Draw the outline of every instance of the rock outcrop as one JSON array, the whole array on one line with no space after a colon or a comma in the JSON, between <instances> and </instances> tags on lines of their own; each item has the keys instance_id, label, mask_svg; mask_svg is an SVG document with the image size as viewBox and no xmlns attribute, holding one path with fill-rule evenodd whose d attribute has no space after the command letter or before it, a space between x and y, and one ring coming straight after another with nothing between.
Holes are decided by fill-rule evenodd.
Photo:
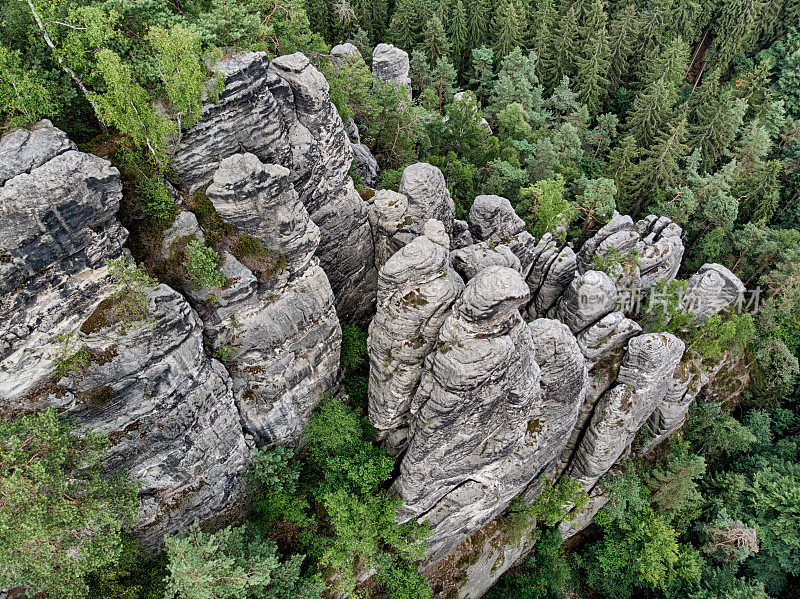
<instances>
[{"instance_id":1,"label":"rock outcrop","mask_svg":"<svg viewBox=\"0 0 800 599\"><path fill-rule=\"evenodd\" d=\"M411 90L411 80L409 76L410 63L408 53L392 44L380 43L373 49L372 66L373 76L385 82L394 83L406 87L410 96Z\"/></svg>"},{"instance_id":2,"label":"rock outcrop","mask_svg":"<svg viewBox=\"0 0 800 599\"><path fill-rule=\"evenodd\" d=\"M283 442L296 440L322 395L336 385L341 339L341 329L335 311L332 289L314 254L320 239L319 229L310 219L292 184L289 171L280 165L263 164L254 154L235 154L222 161L207 191L207 196L220 216L261 242L266 251L242 257L243 264L229 253L225 253L222 271L229 283L219 291L202 311L206 332L215 353L224 352L234 383L234 391L245 429L262 442Z\"/></svg>"},{"instance_id":3,"label":"rock outcrop","mask_svg":"<svg viewBox=\"0 0 800 599\"><path fill-rule=\"evenodd\" d=\"M384 435L398 430L389 444L393 447L400 445L409 420L411 403L421 379L424 359L432 350L442 324L456 298L462 294L464 284L449 264L449 240L441 222L432 220L425 225L425 233L394 254L381 269L379 279L377 312L370 325L368 343L370 360L369 397L369 415L371 423Z\"/></svg>"},{"instance_id":4,"label":"rock outcrop","mask_svg":"<svg viewBox=\"0 0 800 599\"><path fill-rule=\"evenodd\" d=\"M178 185L184 192L193 193L209 185L222 160L236 153L252 153L264 163L283 166L290 171L292 184L314 223L319 227L321 236L317 254L334 291L338 313L345 320L365 320L371 312L374 301L377 273L374 267L373 246L366 205L356 191L348 174L353 158L353 152L342 122L330 99L330 91L326 80L304 55L298 53L277 58L270 63L265 52L255 52L231 56L217 63L214 68L225 77L225 85L217 102L204 105L201 122L184 134L174 148L172 160L178 175Z\"/></svg>"},{"instance_id":5,"label":"rock outcrop","mask_svg":"<svg viewBox=\"0 0 800 599\"><path fill-rule=\"evenodd\" d=\"M369 209L369 220L372 226L375 249L375 265L379 270L393 254L422 233L422 228L429 219L439 220L448 236L452 235L454 230L454 203L447 189L443 174L438 168L426 163L417 163L407 167L403 172L398 192L387 190L379 190L375 195Z\"/></svg>"},{"instance_id":6,"label":"rock outcrop","mask_svg":"<svg viewBox=\"0 0 800 599\"><path fill-rule=\"evenodd\" d=\"M15 142L25 136L17 131L0 140L0 148L26 147L26 158L1 162L16 167L5 170L5 183L0 189L0 250L3 254L2 315L0 326L0 415L53 407L69 412L79 424L110 436L110 467L128 469L134 479L141 480L139 515L135 533L149 547L159 546L165 534L177 533L193 521L224 517L239 493L238 473L246 466L252 451L240 426L230 378L223 365L204 354L201 319L181 295L163 284L147 290L147 318L142 322L120 323L114 308L120 302L105 260L121 258L127 232L114 217L123 192L119 173L105 159L75 151L62 134L45 121L29 134L27 145ZM85 358L58 376L54 366L67 363L78 353Z\"/></svg>"},{"instance_id":7,"label":"rock outcrop","mask_svg":"<svg viewBox=\"0 0 800 599\"><path fill-rule=\"evenodd\" d=\"M392 488L403 501L400 520L417 517L437 530L430 547L434 556L450 549L469 533L492 519L520 489L508 489L503 466L529 432L529 415L539 395L539 369L533 358L533 340L517 308L528 299L528 289L517 270L492 265L471 280L441 328L435 350L427 359L425 370L411 406L413 419L409 433L409 445L401 464L401 474Z\"/></svg>"}]
</instances>

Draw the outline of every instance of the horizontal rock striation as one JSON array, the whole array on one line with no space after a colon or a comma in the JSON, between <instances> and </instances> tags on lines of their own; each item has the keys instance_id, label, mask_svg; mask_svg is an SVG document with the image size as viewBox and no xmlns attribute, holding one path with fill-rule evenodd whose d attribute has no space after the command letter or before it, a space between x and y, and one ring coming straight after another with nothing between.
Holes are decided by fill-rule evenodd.
<instances>
[{"instance_id":1,"label":"horizontal rock striation","mask_svg":"<svg viewBox=\"0 0 800 599\"><path fill-rule=\"evenodd\" d=\"M44 121L20 144L23 134L17 131L0 139L0 148L24 147L24 159L8 160L19 172L4 171L7 178L0 190L0 245L9 259L3 261L4 284L14 288L2 287L0 329L0 411L4 416L51 407L69 412L79 424L109 435L111 446L110 468L125 468L142 483L136 535L149 547L158 547L165 534L177 533L194 521L223 517L239 494L238 476L252 453L240 425L229 375L222 365L204 354L201 319L181 295L163 284L147 290L148 314L144 321L126 325L113 315L119 299L110 295L115 289L104 260L120 258L127 233L115 217L123 191L118 171L103 159L75 151L63 134ZM77 351L85 358L65 376L55 375L55 364L69 360Z\"/></svg>"},{"instance_id":2,"label":"horizontal rock striation","mask_svg":"<svg viewBox=\"0 0 800 599\"><path fill-rule=\"evenodd\" d=\"M330 100L329 86L320 72L301 54L282 56L270 62L265 52L254 52L232 56L218 62L214 68L225 77L225 86L216 102L203 106L203 120L182 136L173 149L172 162L177 172L179 187L187 193L193 193L209 185L222 160L238 153L250 153L266 164L282 166L289 170L292 184L314 223L318 225L321 234L317 254L334 291L338 313L346 320L366 320L373 307L377 272L374 267L373 246L366 205L356 191L348 174L353 158L353 151L340 117Z\"/></svg>"},{"instance_id":3,"label":"horizontal rock striation","mask_svg":"<svg viewBox=\"0 0 800 599\"><path fill-rule=\"evenodd\" d=\"M419 237L394 254L381 269L379 279L377 312L370 325L368 343L370 360L369 399L369 419L379 432L405 427L409 420L411 403L421 379L424 359L432 350L442 324L452 305L464 289L464 284L449 265L449 240L441 222L431 220L425 225L426 234ZM390 445L395 446L402 442L400 436Z\"/></svg>"}]
</instances>

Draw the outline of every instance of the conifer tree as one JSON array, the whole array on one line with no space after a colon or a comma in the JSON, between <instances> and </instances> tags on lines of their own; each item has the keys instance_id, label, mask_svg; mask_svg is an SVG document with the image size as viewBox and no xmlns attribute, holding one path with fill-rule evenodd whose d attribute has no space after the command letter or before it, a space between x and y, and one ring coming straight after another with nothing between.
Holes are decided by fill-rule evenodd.
<instances>
[{"instance_id":1,"label":"conifer tree","mask_svg":"<svg viewBox=\"0 0 800 599\"><path fill-rule=\"evenodd\" d=\"M424 90L430 86L430 76L431 78L430 68L427 57L423 51L419 49L414 49L411 54L409 76L411 80L412 89L420 95Z\"/></svg>"},{"instance_id":2,"label":"conifer tree","mask_svg":"<svg viewBox=\"0 0 800 599\"><path fill-rule=\"evenodd\" d=\"M471 50L481 47L487 43L488 15L487 0L470 0L466 6L468 18L467 37L467 48Z\"/></svg>"},{"instance_id":3,"label":"conifer tree","mask_svg":"<svg viewBox=\"0 0 800 599\"><path fill-rule=\"evenodd\" d=\"M680 181L682 159L687 155L688 149L685 143L688 133L686 117L678 117L676 122L672 123L658 137L652 147L645 149L643 153L644 158L639 164L637 168L641 190L639 200L633 211L636 216L639 212L644 201L648 196L647 192L651 192L659 188L678 185Z\"/></svg>"},{"instance_id":4,"label":"conifer tree","mask_svg":"<svg viewBox=\"0 0 800 599\"><path fill-rule=\"evenodd\" d=\"M536 4L536 9L530 16L529 20L530 36L530 47L540 58L545 53L545 49L548 42L550 32L556 27L557 9L555 0L542 0Z\"/></svg>"},{"instance_id":5,"label":"conifer tree","mask_svg":"<svg viewBox=\"0 0 800 599\"><path fill-rule=\"evenodd\" d=\"M472 70L473 74L471 82L475 89L476 96L479 102L484 106L490 93L494 86L493 55L493 50L485 46L471 50L472 62Z\"/></svg>"},{"instance_id":6,"label":"conifer tree","mask_svg":"<svg viewBox=\"0 0 800 599\"><path fill-rule=\"evenodd\" d=\"M661 51L654 51L643 64L645 86L634 100L627 122L628 131L633 134L639 146L646 147L655 140L672 118L674 106L678 96L678 86L683 79L687 50L679 38L674 42L668 45Z\"/></svg>"},{"instance_id":7,"label":"conifer tree","mask_svg":"<svg viewBox=\"0 0 800 599\"><path fill-rule=\"evenodd\" d=\"M463 73L465 67L467 52L467 31L466 12L462 0L456 0L455 4L453 8L448 31L449 38L452 46L452 55L453 63L459 74Z\"/></svg>"},{"instance_id":8,"label":"conifer tree","mask_svg":"<svg viewBox=\"0 0 800 599\"><path fill-rule=\"evenodd\" d=\"M584 7L580 31L582 39L580 55L576 59L577 70L575 77L575 86L581 99L586 105L590 113L595 113L599 110L601 102L605 95L609 81L606 77L609 64L609 52L606 28L607 19L600 0L588 0Z\"/></svg>"},{"instance_id":9,"label":"conifer tree","mask_svg":"<svg viewBox=\"0 0 800 599\"><path fill-rule=\"evenodd\" d=\"M441 21L438 16L434 15L428 21L424 30L422 40L421 47L425 52L431 64L436 64L440 58L449 56L450 52L450 46Z\"/></svg>"},{"instance_id":10,"label":"conifer tree","mask_svg":"<svg viewBox=\"0 0 800 599\"><path fill-rule=\"evenodd\" d=\"M541 69L542 79L546 89L552 89L560 82L564 75L573 76L575 69L575 60L579 50L579 37L578 6L576 2L568 6L565 11L559 15L557 25L550 30L541 60Z\"/></svg>"},{"instance_id":11,"label":"conifer tree","mask_svg":"<svg viewBox=\"0 0 800 599\"><path fill-rule=\"evenodd\" d=\"M641 157L642 153L633 135L629 134L623 138L618 146L610 153L609 158L608 174L614 179L618 190L617 203L621 211L627 213L632 210L635 200L635 192L638 187L637 165Z\"/></svg>"},{"instance_id":12,"label":"conifer tree","mask_svg":"<svg viewBox=\"0 0 800 599\"><path fill-rule=\"evenodd\" d=\"M455 89L456 73L455 69L447 57L443 55L436 63L431 73L431 86L435 93L439 101L440 110L446 104L452 100Z\"/></svg>"},{"instance_id":13,"label":"conifer tree","mask_svg":"<svg viewBox=\"0 0 800 599\"><path fill-rule=\"evenodd\" d=\"M341 15L334 17L333 3L328 0L306 0L308 16L311 30L321 35L327 41L333 40L335 22ZM356 16L348 2L348 14L351 15L351 19Z\"/></svg>"},{"instance_id":14,"label":"conifer tree","mask_svg":"<svg viewBox=\"0 0 800 599\"><path fill-rule=\"evenodd\" d=\"M401 48L410 51L420 42L422 24L427 23L427 17L422 21L423 13L427 15L428 7L426 0L398 0L389 27L388 35L391 42Z\"/></svg>"},{"instance_id":15,"label":"conifer tree","mask_svg":"<svg viewBox=\"0 0 800 599\"><path fill-rule=\"evenodd\" d=\"M690 134L688 139L690 147L700 149L708 169L713 168L726 153L737 136L748 105L745 100L735 98L732 85L719 85L719 71L714 71L707 76L704 83L695 92L689 102Z\"/></svg>"},{"instance_id":16,"label":"conifer tree","mask_svg":"<svg viewBox=\"0 0 800 599\"><path fill-rule=\"evenodd\" d=\"M378 43L383 40L386 28L386 20L388 13L388 4L387 0L350 0L359 26L369 33L371 39ZM339 7L343 2L335 2L334 6Z\"/></svg>"},{"instance_id":17,"label":"conifer tree","mask_svg":"<svg viewBox=\"0 0 800 599\"><path fill-rule=\"evenodd\" d=\"M523 32L524 20L523 16L520 12L518 6L514 0L503 0L496 6L494 17L492 21L492 27L495 35L494 44L495 53L498 58L504 57L508 54L515 48L523 45Z\"/></svg>"},{"instance_id":18,"label":"conifer tree","mask_svg":"<svg viewBox=\"0 0 800 599\"><path fill-rule=\"evenodd\" d=\"M615 91L630 71L630 64L636 57L632 55L641 22L638 18L636 4L629 4L618 12L609 25L608 37L609 43L609 91Z\"/></svg>"},{"instance_id":19,"label":"conifer tree","mask_svg":"<svg viewBox=\"0 0 800 599\"><path fill-rule=\"evenodd\" d=\"M750 46L757 38L760 32L757 28L761 17L761 11L764 4L764 0L729 0L721 4L715 27L718 34L711 49L713 58L722 68L727 67L737 53L748 50Z\"/></svg>"},{"instance_id":20,"label":"conifer tree","mask_svg":"<svg viewBox=\"0 0 800 599\"><path fill-rule=\"evenodd\" d=\"M496 83L493 90L491 107L493 112L497 113L509 104L516 102L520 103L529 113L539 111L542 105L541 88L535 72L536 64L536 56L532 53L526 57L520 48L516 48L503 59Z\"/></svg>"}]
</instances>

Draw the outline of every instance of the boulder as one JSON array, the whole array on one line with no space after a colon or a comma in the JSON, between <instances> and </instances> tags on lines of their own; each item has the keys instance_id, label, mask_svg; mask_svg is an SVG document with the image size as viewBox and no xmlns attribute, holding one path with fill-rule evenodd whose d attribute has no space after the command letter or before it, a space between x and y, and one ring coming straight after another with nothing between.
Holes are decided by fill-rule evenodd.
<instances>
[{"instance_id":1,"label":"boulder","mask_svg":"<svg viewBox=\"0 0 800 599\"><path fill-rule=\"evenodd\" d=\"M494 235L496 240L502 240L522 232L525 227L525 222L517 215L508 199L494 195L482 195L475 198L469 213L469 229L474 240L485 241Z\"/></svg>"},{"instance_id":2,"label":"boulder","mask_svg":"<svg viewBox=\"0 0 800 599\"><path fill-rule=\"evenodd\" d=\"M558 319L567 324L573 333L578 334L613 310L617 300L617 291L614 283L610 277L603 272L590 270L581 275L576 273L572 281L565 291L557 306L550 312Z\"/></svg>"},{"instance_id":3,"label":"boulder","mask_svg":"<svg viewBox=\"0 0 800 599\"><path fill-rule=\"evenodd\" d=\"M373 76L385 82L395 83L406 87L410 96L411 88L411 80L409 76L410 65L408 53L401 49L387 43L380 43L373 49L372 66Z\"/></svg>"},{"instance_id":4,"label":"boulder","mask_svg":"<svg viewBox=\"0 0 800 599\"><path fill-rule=\"evenodd\" d=\"M745 287L738 277L725 267L719 264L706 263L689 279L687 288L681 302L681 308L694 316L695 322L705 319L724 310L735 300L744 294Z\"/></svg>"}]
</instances>

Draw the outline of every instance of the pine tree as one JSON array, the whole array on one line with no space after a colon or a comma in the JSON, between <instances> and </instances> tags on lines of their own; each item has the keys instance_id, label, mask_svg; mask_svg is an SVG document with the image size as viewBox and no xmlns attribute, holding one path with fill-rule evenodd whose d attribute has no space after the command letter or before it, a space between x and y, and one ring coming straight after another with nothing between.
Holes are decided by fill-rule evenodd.
<instances>
[{"instance_id":1,"label":"pine tree","mask_svg":"<svg viewBox=\"0 0 800 599\"><path fill-rule=\"evenodd\" d=\"M675 186L679 184L681 172L681 160L688 154L688 149L685 143L688 132L686 117L678 117L676 122L669 125L664 132L659 135L652 147L645 149L643 153L644 158L638 166L639 182L643 192L651 192L658 188L665 188L669 186ZM642 193L633 214L638 215L639 211L647 194Z\"/></svg>"},{"instance_id":2,"label":"pine tree","mask_svg":"<svg viewBox=\"0 0 800 599\"><path fill-rule=\"evenodd\" d=\"M462 0L456 0L452 13L448 32L449 38L452 45L452 54L453 62L459 74L462 74L466 66L467 46L467 31L466 12Z\"/></svg>"},{"instance_id":3,"label":"pine tree","mask_svg":"<svg viewBox=\"0 0 800 599\"><path fill-rule=\"evenodd\" d=\"M530 36L530 47L540 57L544 54L549 34L556 26L557 10L555 0L542 0L536 4L536 9L530 16L529 22Z\"/></svg>"},{"instance_id":4,"label":"pine tree","mask_svg":"<svg viewBox=\"0 0 800 599\"><path fill-rule=\"evenodd\" d=\"M631 63L636 57L632 55L641 22L638 18L636 4L629 4L619 12L610 23L608 36L609 44L609 90L616 90L629 72Z\"/></svg>"},{"instance_id":5,"label":"pine tree","mask_svg":"<svg viewBox=\"0 0 800 599\"><path fill-rule=\"evenodd\" d=\"M578 6L576 2L569 6L564 13L559 15L557 26L550 30L547 39L543 53L540 58L542 79L546 89L552 89L560 82L564 75L573 76L575 69L575 59L578 55L580 34L578 20Z\"/></svg>"},{"instance_id":6,"label":"pine tree","mask_svg":"<svg viewBox=\"0 0 800 599\"><path fill-rule=\"evenodd\" d=\"M430 68L427 57L423 51L419 49L414 49L411 54L409 76L411 80L411 84L412 88L417 94L421 94L426 88L430 87L430 79L431 77Z\"/></svg>"},{"instance_id":7,"label":"pine tree","mask_svg":"<svg viewBox=\"0 0 800 599\"><path fill-rule=\"evenodd\" d=\"M477 100L484 106L494 86L493 55L493 49L484 46L471 50L472 60L472 68L473 74L471 82L475 89Z\"/></svg>"},{"instance_id":8,"label":"pine tree","mask_svg":"<svg viewBox=\"0 0 800 599\"><path fill-rule=\"evenodd\" d=\"M383 40L386 29L386 20L388 13L388 4L387 0L351 0L354 12L360 27L369 33L371 39L377 43ZM340 6L342 2L335 2L335 6Z\"/></svg>"},{"instance_id":9,"label":"pine tree","mask_svg":"<svg viewBox=\"0 0 800 599\"><path fill-rule=\"evenodd\" d=\"M587 106L590 113L594 114L599 110L601 102L605 95L609 81L605 75L608 71L609 61L609 52L606 29L607 18L600 0L588 0L585 4L580 32L583 39L581 47L581 53L576 60L577 71L575 77L575 86L581 99Z\"/></svg>"},{"instance_id":10,"label":"pine tree","mask_svg":"<svg viewBox=\"0 0 800 599\"><path fill-rule=\"evenodd\" d=\"M431 86L435 93L439 101L440 110L446 104L452 100L455 89L456 71L452 64L447 57L440 57L431 73Z\"/></svg>"},{"instance_id":11,"label":"pine tree","mask_svg":"<svg viewBox=\"0 0 800 599\"><path fill-rule=\"evenodd\" d=\"M308 16L311 30L322 36L325 40L329 42L333 40L335 22L340 20L338 16L334 17L333 3L328 0L306 0ZM350 13L354 17L356 14Z\"/></svg>"},{"instance_id":12,"label":"pine tree","mask_svg":"<svg viewBox=\"0 0 800 599\"><path fill-rule=\"evenodd\" d=\"M420 47L425 51L431 64L436 64L440 58L449 56L450 52L450 46L441 21L438 16L434 15L427 22Z\"/></svg>"},{"instance_id":13,"label":"pine tree","mask_svg":"<svg viewBox=\"0 0 800 599\"><path fill-rule=\"evenodd\" d=\"M726 153L737 136L748 105L744 99L735 100L733 86L718 84L719 72L714 71L706 76L704 84L699 87L689 101L690 134L688 142L691 147L700 149L709 169L713 168Z\"/></svg>"},{"instance_id":14,"label":"pine tree","mask_svg":"<svg viewBox=\"0 0 800 599\"><path fill-rule=\"evenodd\" d=\"M390 41L394 44L410 52L420 42L421 32L420 28L428 19L422 21L420 12L428 13L428 6L426 0L399 0L395 7L390 24L388 34Z\"/></svg>"},{"instance_id":15,"label":"pine tree","mask_svg":"<svg viewBox=\"0 0 800 599\"><path fill-rule=\"evenodd\" d=\"M486 44L487 40L488 18L487 0L470 0L467 4L468 23L467 40L467 49L472 50L478 48Z\"/></svg>"},{"instance_id":16,"label":"pine tree","mask_svg":"<svg viewBox=\"0 0 800 599\"><path fill-rule=\"evenodd\" d=\"M638 144L644 148L655 140L672 118L674 106L678 96L678 86L683 79L687 50L679 38L664 48L662 52L653 52L643 65L645 86L635 98L626 124L629 132L633 134Z\"/></svg>"},{"instance_id":17,"label":"pine tree","mask_svg":"<svg viewBox=\"0 0 800 599\"><path fill-rule=\"evenodd\" d=\"M757 39L759 35L758 25L761 18L761 11L764 4L764 0L729 0L721 4L719 15L716 20L716 30L719 34L711 48L712 56L721 68L727 67L737 53L748 50Z\"/></svg>"},{"instance_id":18,"label":"pine tree","mask_svg":"<svg viewBox=\"0 0 800 599\"><path fill-rule=\"evenodd\" d=\"M504 57L511 52L514 48L522 46L523 38L523 17L520 13L517 5L514 0L503 0L496 8L492 24L495 35L494 46L496 55L500 58Z\"/></svg>"},{"instance_id":19,"label":"pine tree","mask_svg":"<svg viewBox=\"0 0 800 599\"><path fill-rule=\"evenodd\" d=\"M542 104L541 89L535 72L536 64L536 56L532 53L526 57L519 48L515 49L503 59L496 83L492 95L491 109L495 114L513 102L518 102L530 113L540 111Z\"/></svg>"},{"instance_id":20,"label":"pine tree","mask_svg":"<svg viewBox=\"0 0 800 599\"><path fill-rule=\"evenodd\" d=\"M637 165L641 158L642 153L633 136L629 134L622 139L620 143L609 155L608 173L614 180L618 189L617 204L624 213L630 212L633 207L635 200L634 195L638 185Z\"/></svg>"}]
</instances>

